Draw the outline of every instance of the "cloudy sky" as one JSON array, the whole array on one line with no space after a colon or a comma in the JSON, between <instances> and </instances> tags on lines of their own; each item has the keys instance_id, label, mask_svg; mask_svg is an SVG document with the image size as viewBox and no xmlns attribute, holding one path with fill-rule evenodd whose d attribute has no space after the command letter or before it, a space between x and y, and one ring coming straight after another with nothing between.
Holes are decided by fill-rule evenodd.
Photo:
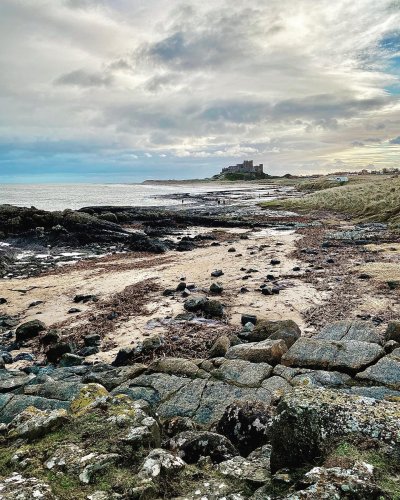
<instances>
[{"instance_id":1,"label":"cloudy sky","mask_svg":"<svg viewBox=\"0 0 400 500\"><path fill-rule=\"evenodd\" d=\"M218 172L221 167L247 159L264 163L267 171L274 174L297 173L400 166L400 0L204 0L200 1L152 0L0 0L0 181L5 182L82 181L131 182L151 178L187 178L208 176Z\"/></svg>"}]
</instances>

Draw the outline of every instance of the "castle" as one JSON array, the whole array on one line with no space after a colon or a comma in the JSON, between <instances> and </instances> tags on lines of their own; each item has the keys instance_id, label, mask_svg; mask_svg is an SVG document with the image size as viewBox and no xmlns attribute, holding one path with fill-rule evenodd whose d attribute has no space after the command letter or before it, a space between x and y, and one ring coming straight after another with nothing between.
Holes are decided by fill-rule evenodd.
<instances>
[{"instance_id":1,"label":"castle","mask_svg":"<svg viewBox=\"0 0 400 500\"><path fill-rule=\"evenodd\" d=\"M263 164L257 165L253 165L253 160L245 160L243 163L232 166L226 167L222 169L221 174L235 173L252 174L263 174Z\"/></svg>"}]
</instances>

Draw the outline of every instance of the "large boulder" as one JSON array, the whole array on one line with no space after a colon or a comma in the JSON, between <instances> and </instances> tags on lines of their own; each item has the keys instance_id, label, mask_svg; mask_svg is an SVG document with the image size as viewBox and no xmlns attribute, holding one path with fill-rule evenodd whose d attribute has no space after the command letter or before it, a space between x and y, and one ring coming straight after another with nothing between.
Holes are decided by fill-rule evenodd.
<instances>
[{"instance_id":1,"label":"large boulder","mask_svg":"<svg viewBox=\"0 0 400 500\"><path fill-rule=\"evenodd\" d=\"M227 437L238 449L242 455L247 456L249 453L270 441L270 436L272 423L275 412L273 407L266 404L260 401L250 401L235 401L228 406L218 423L216 428L217 432Z\"/></svg>"},{"instance_id":2,"label":"large boulder","mask_svg":"<svg viewBox=\"0 0 400 500\"><path fill-rule=\"evenodd\" d=\"M388 323L387 329L385 333L385 339L388 341L393 340L397 342L400 342L400 321L392 321Z\"/></svg>"},{"instance_id":3,"label":"large boulder","mask_svg":"<svg viewBox=\"0 0 400 500\"><path fill-rule=\"evenodd\" d=\"M366 380L372 382L376 382L387 386L397 390L400 390L400 349L396 349L393 353L380 359L377 363L369 367L364 371L356 375L356 378L360 380ZM397 356L396 351L399 351Z\"/></svg>"},{"instance_id":4,"label":"large boulder","mask_svg":"<svg viewBox=\"0 0 400 500\"><path fill-rule=\"evenodd\" d=\"M282 340L264 340L266 341L234 345L227 351L226 356L227 359L241 359L257 363L263 362L275 365L279 363L282 357L287 352L287 344Z\"/></svg>"},{"instance_id":5,"label":"large boulder","mask_svg":"<svg viewBox=\"0 0 400 500\"><path fill-rule=\"evenodd\" d=\"M398 449L400 445L400 403L381 401L341 393L325 389L319 389L301 388L286 394L279 403L277 409L278 414L272 425L271 434L272 453L271 458L271 470L274 472L282 468L294 468L299 467L324 454L334 441L340 438L357 435L363 438L373 438Z\"/></svg>"},{"instance_id":6,"label":"large boulder","mask_svg":"<svg viewBox=\"0 0 400 500\"><path fill-rule=\"evenodd\" d=\"M383 340L376 330L375 324L364 321L356 321L342 320L326 325L314 338L318 339L342 341L348 341L352 340L366 342L370 342L380 344L382 344Z\"/></svg>"},{"instance_id":7,"label":"large boulder","mask_svg":"<svg viewBox=\"0 0 400 500\"><path fill-rule=\"evenodd\" d=\"M250 331L244 330L238 334L240 337L251 342L257 342L269 339L272 340L277 340L281 339L285 341L286 344L289 348L301 335L301 330L295 322L291 320L274 321L264 320L259 320L256 324L254 329Z\"/></svg>"},{"instance_id":8,"label":"large boulder","mask_svg":"<svg viewBox=\"0 0 400 500\"><path fill-rule=\"evenodd\" d=\"M200 457L209 456L213 462L218 463L233 457L239 454L235 447L226 437L216 433L204 431L187 431L179 434L172 438L169 444L171 449L181 458L188 463L196 463Z\"/></svg>"},{"instance_id":9,"label":"large boulder","mask_svg":"<svg viewBox=\"0 0 400 500\"><path fill-rule=\"evenodd\" d=\"M353 373L360 371L384 355L384 350L379 345L375 343L356 341L336 341L317 339L299 338L282 358L282 365L327 370L335 370Z\"/></svg>"},{"instance_id":10,"label":"large boulder","mask_svg":"<svg viewBox=\"0 0 400 500\"><path fill-rule=\"evenodd\" d=\"M23 323L17 327L16 332L16 341L21 342L37 337L42 330L43 332L46 328L46 325L42 322L36 319Z\"/></svg>"},{"instance_id":11,"label":"large boulder","mask_svg":"<svg viewBox=\"0 0 400 500\"><path fill-rule=\"evenodd\" d=\"M8 370L4 369L0 369L0 393L12 392L28 384L31 380L35 378L33 374L27 374L21 371L17 370Z\"/></svg>"},{"instance_id":12,"label":"large boulder","mask_svg":"<svg viewBox=\"0 0 400 500\"><path fill-rule=\"evenodd\" d=\"M227 360L223 361L219 368L213 371L212 375L227 382L241 386L254 387L259 387L264 379L269 377L273 370L272 366L266 363L252 363L248 361L237 359L239 360Z\"/></svg>"},{"instance_id":13,"label":"large boulder","mask_svg":"<svg viewBox=\"0 0 400 500\"><path fill-rule=\"evenodd\" d=\"M13 438L34 439L42 436L60 427L67 422L68 419L66 410L61 409L57 410L39 410L32 406L25 409L10 422L8 426L8 437Z\"/></svg>"}]
</instances>

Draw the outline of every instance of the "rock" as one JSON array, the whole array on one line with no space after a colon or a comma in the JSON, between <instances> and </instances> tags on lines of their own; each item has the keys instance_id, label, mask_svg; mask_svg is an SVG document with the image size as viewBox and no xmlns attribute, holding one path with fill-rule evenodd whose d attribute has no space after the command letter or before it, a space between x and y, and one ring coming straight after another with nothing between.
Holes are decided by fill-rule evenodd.
<instances>
[{"instance_id":1,"label":"rock","mask_svg":"<svg viewBox=\"0 0 400 500\"><path fill-rule=\"evenodd\" d=\"M236 249L234 247L230 247L228 250L229 254L230 253L236 252Z\"/></svg>"},{"instance_id":2,"label":"rock","mask_svg":"<svg viewBox=\"0 0 400 500\"><path fill-rule=\"evenodd\" d=\"M163 449L153 449L146 458L139 472L139 478L145 478L152 479L160 477L167 477L176 474L176 472L184 468L187 464L179 457L175 456Z\"/></svg>"},{"instance_id":3,"label":"rock","mask_svg":"<svg viewBox=\"0 0 400 500\"><path fill-rule=\"evenodd\" d=\"M203 311L206 317L213 318L222 318L224 314L224 308L222 304L218 301L216 300L208 300L203 307Z\"/></svg>"},{"instance_id":4,"label":"rock","mask_svg":"<svg viewBox=\"0 0 400 500\"><path fill-rule=\"evenodd\" d=\"M33 374L27 374L21 371L16 370L10 371L12 370L0 369L0 393L5 393L13 391L28 384L31 380L35 378Z\"/></svg>"},{"instance_id":5,"label":"rock","mask_svg":"<svg viewBox=\"0 0 400 500\"><path fill-rule=\"evenodd\" d=\"M186 282L181 281L177 286L176 289L177 292L183 292L186 288L187 287Z\"/></svg>"},{"instance_id":6,"label":"rock","mask_svg":"<svg viewBox=\"0 0 400 500\"><path fill-rule=\"evenodd\" d=\"M57 500L57 497L52 493L50 485L47 483L34 477L27 478L16 472L13 473L4 479L0 479L0 499L9 500L30 500L34 499L47 500Z\"/></svg>"},{"instance_id":7,"label":"rock","mask_svg":"<svg viewBox=\"0 0 400 500\"><path fill-rule=\"evenodd\" d=\"M317 339L299 338L292 346L287 353L282 356L282 365L328 370L336 370L348 373L353 373L358 372L384 355L384 351L380 346L375 343L355 341L334 341Z\"/></svg>"},{"instance_id":8,"label":"rock","mask_svg":"<svg viewBox=\"0 0 400 500\"><path fill-rule=\"evenodd\" d=\"M249 314L242 314L241 317L241 322L242 326L244 326L248 323L253 323L251 324L256 325L257 321L257 316Z\"/></svg>"},{"instance_id":9,"label":"rock","mask_svg":"<svg viewBox=\"0 0 400 500\"><path fill-rule=\"evenodd\" d=\"M278 259L271 259L270 264L276 266L274 265L278 265L282 262Z\"/></svg>"},{"instance_id":10,"label":"rock","mask_svg":"<svg viewBox=\"0 0 400 500\"><path fill-rule=\"evenodd\" d=\"M53 345L46 351L46 355L48 362L53 363L57 363L64 354L70 353L72 352L72 348L70 344L65 342L60 342Z\"/></svg>"},{"instance_id":11,"label":"rock","mask_svg":"<svg viewBox=\"0 0 400 500\"><path fill-rule=\"evenodd\" d=\"M400 342L400 321L393 321L389 322L385 333L385 337L386 341L389 341L394 340L392 341Z\"/></svg>"},{"instance_id":12,"label":"rock","mask_svg":"<svg viewBox=\"0 0 400 500\"><path fill-rule=\"evenodd\" d=\"M266 363L253 363L243 360L238 359L234 360L225 360L218 369L214 370L212 374L214 377L239 386L252 387L260 387L263 380L269 377L273 370L272 366Z\"/></svg>"},{"instance_id":13,"label":"rock","mask_svg":"<svg viewBox=\"0 0 400 500\"><path fill-rule=\"evenodd\" d=\"M203 309L208 299L204 296L191 296L191 297L184 301L184 307L187 311L192 312L197 312Z\"/></svg>"},{"instance_id":14,"label":"rock","mask_svg":"<svg viewBox=\"0 0 400 500\"><path fill-rule=\"evenodd\" d=\"M291 380L291 384L294 386L305 386L328 387L332 388L339 387L343 387L351 384L353 379L348 375L343 373L332 371L314 370L307 373L300 374L295 376Z\"/></svg>"},{"instance_id":15,"label":"rock","mask_svg":"<svg viewBox=\"0 0 400 500\"><path fill-rule=\"evenodd\" d=\"M374 467L364 462L356 462L352 468L348 469L337 467L328 468L322 467L315 467L311 470L301 479L301 483L306 488L296 491L296 493L284 498L293 499L338 499L342 498L367 499L384 498L383 491L374 481Z\"/></svg>"},{"instance_id":16,"label":"rock","mask_svg":"<svg viewBox=\"0 0 400 500\"><path fill-rule=\"evenodd\" d=\"M271 431L272 452L271 457L271 472L287 467L298 468L316 458L323 456L327 449L336 439L357 435L363 438L373 438L393 446L400 446L400 403L373 400L341 393L326 389L317 389L301 388L284 395L277 408L278 416L274 419Z\"/></svg>"},{"instance_id":17,"label":"rock","mask_svg":"<svg viewBox=\"0 0 400 500\"><path fill-rule=\"evenodd\" d=\"M274 416L274 408L259 401L250 401L235 401L228 406L218 423L216 428L217 432L224 435L235 445L242 455L247 456L249 453L270 441L271 433L271 428Z\"/></svg>"},{"instance_id":18,"label":"rock","mask_svg":"<svg viewBox=\"0 0 400 500\"><path fill-rule=\"evenodd\" d=\"M133 365L114 368L106 366L104 370L97 370L95 365L90 372L83 376L82 383L97 383L105 387L109 391L111 391L120 385L136 377L145 371L147 367L145 365L138 363L134 363Z\"/></svg>"},{"instance_id":19,"label":"rock","mask_svg":"<svg viewBox=\"0 0 400 500\"><path fill-rule=\"evenodd\" d=\"M378 334L374 325L365 321L352 321L344 320L342 321L338 321L327 325L313 338L327 340L348 341L353 340L358 341L382 344L382 339L379 334Z\"/></svg>"},{"instance_id":20,"label":"rock","mask_svg":"<svg viewBox=\"0 0 400 500\"><path fill-rule=\"evenodd\" d=\"M82 364L84 360L84 358L80 356L70 353L66 353L62 355L59 365L60 367L64 367L77 366Z\"/></svg>"},{"instance_id":21,"label":"rock","mask_svg":"<svg viewBox=\"0 0 400 500\"><path fill-rule=\"evenodd\" d=\"M377 363L369 367L364 371L356 375L356 379L361 380L365 380L385 385L396 390L400 390L400 356L395 355L396 349L393 353L380 359Z\"/></svg>"},{"instance_id":22,"label":"rock","mask_svg":"<svg viewBox=\"0 0 400 500\"><path fill-rule=\"evenodd\" d=\"M13 360L12 356L9 352L5 351L1 351L0 354L0 358L2 358L4 363L7 364L9 364L13 362Z\"/></svg>"},{"instance_id":23,"label":"rock","mask_svg":"<svg viewBox=\"0 0 400 500\"><path fill-rule=\"evenodd\" d=\"M214 294L220 294L222 293L224 288L223 287L221 283L220 283L215 282L210 285L210 292Z\"/></svg>"},{"instance_id":24,"label":"rock","mask_svg":"<svg viewBox=\"0 0 400 500\"><path fill-rule=\"evenodd\" d=\"M220 335L214 343L210 349L209 353L209 357L212 358L221 357L225 356L226 353L230 347L231 343L229 337L226 335Z\"/></svg>"},{"instance_id":25,"label":"rock","mask_svg":"<svg viewBox=\"0 0 400 500\"><path fill-rule=\"evenodd\" d=\"M77 294L73 299L75 303L81 303L79 302L86 303L90 301L97 301L97 297L96 295L88 294Z\"/></svg>"},{"instance_id":26,"label":"rock","mask_svg":"<svg viewBox=\"0 0 400 500\"><path fill-rule=\"evenodd\" d=\"M113 362L112 363L113 366L118 367L124 366L129 364L133 360L134 354L135 354L133 349L131 348L123 348L118 351L118 352Z\"/></svg>"},{"instance_id":27,"label":"rock","mask_svg":"<svg viewBox=\"0 0 400 500\"><path fill-rule=\"evenodd\" d=\"M81 309L74 307L72 309L71 307L68 311L68 314L72 314L81 312Z\"/></svg>"},{"instance_id":28,"label":"rock","mask_svg":"<svg viewBox=\"0 0 400 500\"><path fill-rule=\"evenodd\" d=\"M181 417L173 417L165 421L163 425L164 431L168 437L172 437L182 432L187 431L193 431L197 430L194 422L190 418L186 417Z\"/></svg>"},{"instance_id":29,"label":"rock","mask_svg":"<svg viewBox=\"0 0 400 500\"><path fill-rule=\"evenodd\" d=\"M269 463L269 458L256 458L252 460L248 458L247 459L240 456L237 456L233 458L218 464L217 469L221 474L229 478L242 480L253 485L258 486L269 481L270 480Z\"/></svg>"},{"instance_id":30,"label":"rock","mask_svg":"<svg viewBox=\"0 0 400 500\"><path fill-rule=\"evenodd\" d=\"M294 343L301 335L301 330L295 322L291 320L278 321L260 320L251 332L241 332L239 336L251 342L256 342L269 339L272 340L277 340L281 339L285 341L287 347L291 347Z\"/></svg>"},{"instance_id":31,"label":"rock","mask_svg":"<svg viewBox=\"0 0 400 500\"><path fill-rule=\"evenodd\" d=\"M168 358L159 359L151 363L147 369L151 372L166 373L170 374L186 376L192 378L208 378L208 374L202 370L192 361L187 359L181 358Z\"/></svg>"},{"instance_id":32,"label":"rock","mask_svg":"<svg viewBox=\"0 0 400 500\"><path fill-rule=\"evenodd\" d=\"M16 394L0 394L0 422L9 423L13 418L19 414L26 408L33 406L36 408L43 410L64 409L68 409L70 402L55 400L39 397Z\"/></svg>"},{"instance_id":33,"label":"rock","mask_svg":"<svg viewBox=\"0 0 400 500\"><path fill-rule=\"evenodd\" d=\"M390 280L388 281L387 282L388 288L391 290L395 290L400 288L400 280Z\"/></svg>"},{"instance_id":34,"label":"rock","mask_svg":"<svg viewBox=\"0 0 400 500\"><path fill-rule=\"evenodd\" d=\"M35 300L37 301L34 301L30 303L29 302L28 308L36 307L38 305L43 304L43 301L39 300Z\"/></svg>"},{"instance_id":35,"label":"rock","mask_svg":"<svg viewBox=\"0 0 400 500\"><path fill-rule=\"evenodd\" d=\"M5 297L0 297L0 305L3 305L7 303L7 299L3 298Z\"/></svg>"},{"instance_id":36,"label":"rock","mask_svg":"<svg viewBox=\"0 0 400 500\"><path fill-rule=\"evenodd\" d=\"M8 424L8 437L10 438L35 439L41 437L50 432L51 432L65 424L68 420L67 413L65 409L53 410L39 410L32 406L25 409Z\"/></svg>"},{"instance_id":37,"label":"rock","mask_svg":"<svg viewBox=\"0 0 400 500\"><path fill-rule=\"evenodd\" d=\"M384 345L384 349L387 354L389 354L394 350L400 347L400 343L393 340L388 340Z\"/></svg>"},{"instance_id":38,"label":"rock","mask_svg":"<svg viewBox=\"0 0 400 500\"><path fill-rule=\"evenodd\" d=\"M267 403L271 402L271 393L262 388L239 387L212 379L192 379L159 373L144 374L114 389L113 394L126 394L135 399L142 399L147 400L162 419L166 419L177 416L189 417L196 423L209 427L220 419L227 405L236 400L259 400Z\"/></svg>"},{"instance_id":39,"label":"rock","mask_svg":"<svg viewBox=\"0 0 400 500\"><path fill-rule=\"evenodd\" d=\"M275 365L279 363L282 357L287 350L287 346L283 340L264 340L266 341L235 345L230 348L226 355L226 359L241 359L257 363L261 362L268 363L272 365Z\"/></svg>"},{"instance_id":40,"label":"rock","mask_svg":"<svg viewBox=\"0 0 400 500\"><path fill-rule=\"evenodd\" d=\"M82 357L86 357L97 354L100 351L98 347L92 346L94 347L85 347L81 349L77 352L78 356Z\"/></svg>"},{"instance_id":41,"label":"rock","mask_svg":"<svg viewBox=\"0 0 400 500\"><path fill-rule=\"evenodd\" d=\"M45 324L39 320L35 319L24 323L18 326L16 330L16 341L21 342L37 337L41 331L45 330L46 328Z\"/></svg>"},{"instance_id":42,"label":"rock","mask_svg":"<svg viewBox=\"0 0 400 500\"><path fill-rule=\"evenodd\" d=\"M154 334L142 340L142 352L146 353L151 352L161 347L164 343L164 341L163 337L157 334Z\"/></svg>"},{"instance_id":43,"label":"rock","mask_svg":"<svg viewBox=\"0 0 400 500\"><path fill-rule=\"evenodd\" d=\"M40 339L40 341L43 346L47 346L51 344L54 344L60 341L60 334L56 331L58 330L51 329L46 332Z\"/></svg>"},{"instance_id":44,"label":"rock","mask_svg":"<svg viewBox=\"0 0 400 500\"><path fill-rule=\"evenodd\" d=\"M18 355L14 357L13 362L22 361L33 361L36 359L34 355L33 354L24 352L25 353L21 353L17 354Z\"/></svg>"},{"instance_id":45,"label":"rock","mask_svg":"<svg viewBox=\"0 0 400 500\"><path fill-rule=\"evenodd\" d=\"M101 336L98 334L92 334L84 336L84 343L86 347L96 347L100 345L101 341Z\"/></svg>"},{"instance_id":46,"label":"rock","mask_svg":"<svg viewBox=\"0 0 400 500\"><path fill-rule=\"evenodd\" d=\"M100 399L107 397L109 393L104 387L99 384L90 383L81 388L79 393L72 401L70 407L72 413L79 415L84 413L91 409L98 401Z\"/></svg>"},{"instance_id":47,"label":"rock","mask_svg":"<svg viewBox=\"0 0 400 500\"><path fill-rule=\"evenodd\" d=\"M286 393L292 390L292 386L283 378L278 376L272 376L262 382L261 387L267 390L271 395L272 403L277 403L282 397Z\"/></svg>"},{"instance_id":48,"label":"rock","mask_svg":"<svg viewBox=\"0 0 400 500\"><path fill-rule=\"evenodd\" d=\"M213 270L215 271L211 272L211 276L214 277L219 277L225 274L223 272L222 270Z\"/></svg>"},{"instance_id":49,"label":"rock","mask_svg":"<svg viewBox=\"0 0 400 500\"><path fill-rule=\"evenodd\" d=\"M238 452L230 441L224 436L212 432L202 431L185 431L172 438L169 443L170 448L181 458L187 463L196 463L201 456L209 456L214 463L218 463L238 455Z\"/></svg>"}]
</instances>

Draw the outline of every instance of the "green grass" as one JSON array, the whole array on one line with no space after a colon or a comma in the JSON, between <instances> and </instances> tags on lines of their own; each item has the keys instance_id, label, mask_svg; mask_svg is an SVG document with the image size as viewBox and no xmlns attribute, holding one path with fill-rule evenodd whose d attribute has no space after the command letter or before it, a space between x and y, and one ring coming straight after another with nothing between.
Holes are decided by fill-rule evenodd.
<instances>
[{"instance_id":1,"label":"green grass","mask_svg":"<svg viewBox=\"0 0 400 500\"><path fill-rule=\"evenodd\" d=\"M327 465L331 466L335 466L335 461L337 461L337 466L344 467L343 461L347 461L350 466L356 462L365 462L374 466L374 476L378 485L391 500L400 500L400 465L396 456L389 455L378 449L361 449L352 443L346 442L341 442L329 456Z\"/></svg>"},{"instance_id":2,"label":"green grass","mask_svg":"<svg viewBox=\"0 0 400 500\"><path fill-rule=\"evenodd\" d=\"M259 204L265 208L273 208L290 210L309 211L319 210L343 213L348 214L361 221L365 221L388 222L392 224L400 224L400 178L368 180L358 183L350 183L346 185L322 190L304 196L299 198L291 198L280 200L274 200Z\"/></svg>"}]
</instances>

